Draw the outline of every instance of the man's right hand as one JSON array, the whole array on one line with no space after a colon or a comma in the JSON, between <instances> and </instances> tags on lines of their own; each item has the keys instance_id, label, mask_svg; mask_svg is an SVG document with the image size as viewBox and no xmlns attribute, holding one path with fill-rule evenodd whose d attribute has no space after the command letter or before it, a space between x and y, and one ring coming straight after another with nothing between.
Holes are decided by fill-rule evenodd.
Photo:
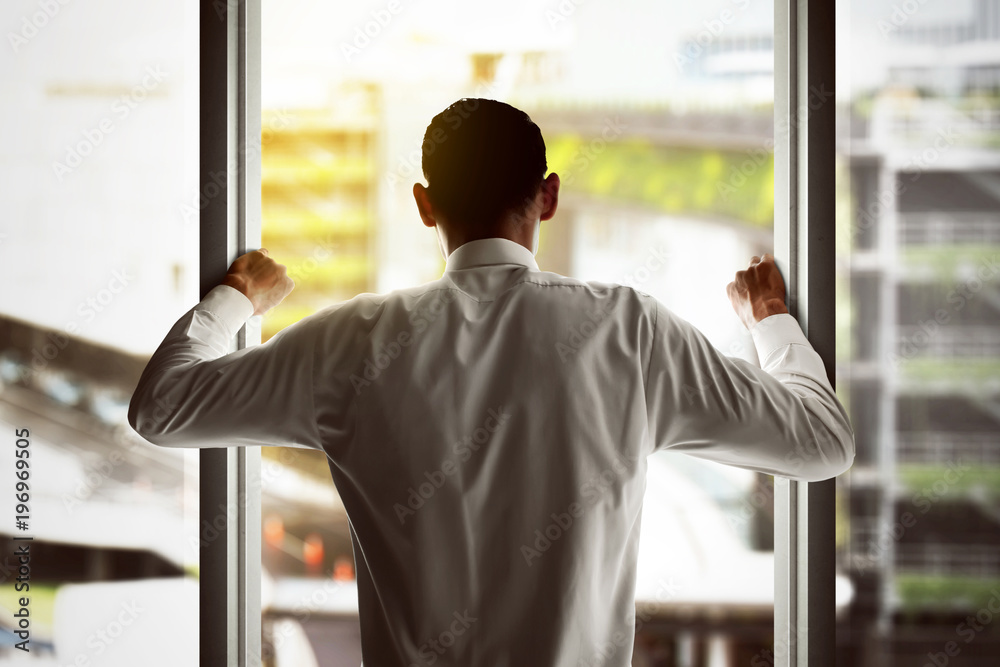
<instances>
[{"instance_id":1,"label":"man's right hand","mask_svg":"<svg viewBox=\"0 0 1000 667\"><path fill-rule=\"evenodd\" d=\"M294 282L287 275L285 266L277 263L269 257L266 248L246 253L235 260L221 284L230 286L244 294L254 306L254 315L261 315L280 303L294 289Z\"/></svg>"},{"instance_id":2,"label":"man's right hand","mask_svg":"<svg viewBox=\"0 0 1000 667\"><path fill-rule=\"evenodd\" d=\"M737 272L734 281L727 286L727 292L734 309L746 327L750 329L758 322L772 315L788 313L785 303L785 284L772 256L766 253L762 258L753 257L748 268Z\"/></svg>"}]
</instances>

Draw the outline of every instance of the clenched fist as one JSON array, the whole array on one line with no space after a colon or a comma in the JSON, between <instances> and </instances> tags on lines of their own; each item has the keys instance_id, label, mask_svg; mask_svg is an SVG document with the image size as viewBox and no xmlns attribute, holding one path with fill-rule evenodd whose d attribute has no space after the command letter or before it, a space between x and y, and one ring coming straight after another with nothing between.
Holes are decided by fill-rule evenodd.
<instances>
[{"instance_id":1,"label":"clenched fist","mask_svg":"<svg viewBox=\"0 0 1000 667\"><path fill-rule=\"evenodd\" d=\"M762 258L753 257L748 268L737 272L734 281L727 286L727 291L734 309L746 327L750 329L758 322L774 314L782 314L788 312L785 302L785 287L783 279L771 255L765 254Z\"/></svg>"},{"instance_id":2,"label":"clenched fist","mask_svg":"<svg viewBox=\"0 0 1000 667\"><path fill-rule=\"evenodd\" d=\"M267 249L261 249L243 254L233 262L221 284L230 286L244 294L254 305L254 315L261 315L280 303L294 288L294 282L286 273L286 266L277 263L268 256Z\"/></svg>"}]
</instances>

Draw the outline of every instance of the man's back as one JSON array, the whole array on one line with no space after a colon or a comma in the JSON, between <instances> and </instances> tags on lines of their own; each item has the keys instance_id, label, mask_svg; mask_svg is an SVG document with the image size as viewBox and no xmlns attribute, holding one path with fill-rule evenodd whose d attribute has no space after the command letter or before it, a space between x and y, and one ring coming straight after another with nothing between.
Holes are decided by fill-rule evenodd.
<instances>
[{"instance_id":1,"label":"man's back","mask_svg":"<svg viewBox=\"0 0 1000 667\"><path fill-rule=\"evenodd\" d=\"M192 446L257 444L298 445L324 450L353 528L364 658L367 665L448 664L467 665L629 665L633 638L635 572L647 454L666 447L728 464L803 479L823 479L844 471L854 456L850 426L825 377L823 365L788 314L768 317L751 329L764 370L720 355L696 330L648 296L626 287L582 282L538 270L530 250L510 240L497 238L468 242L450 254L445 275L434 283L385 295L364 295L327 309L279 333L266 344L222 357L230 339L253 310L237 290L219 286L177 323L149 363L133 399L129 420L140 433L157 444Z\"/></svg>"},{"instance_id":2,"label":"man's back","mask_svg":"<svg viewBox=\"0 0 1000 667\"><path fill-rule=\"evenodd\" d=\"M784 283L772 259L755 257L727 288L732 305L753 336L761 367L723 357L700 333L652 298L626 287L582 282L539 271L534 258L541 223L553 219L558 206L559 176L548 171L542 132L524 112L494 99L461 99L435 116L424 134L421 167L428 184L414 183L413 193L421 223L435 230L448 268L434 283L382 296L367 295L333 306L281 332L265 344L228 354L233 337L251 315L264 313L282 301L295 285L263 248L236 258L220 284L176 323L148 363L130 403L129 422L143 437L164 446L296 445L324 450L351 522L358 579L363 656L368 666L447 663L469 667L629 665L633 638L635 573L647 455L664 447L731 465L806 480L831 478L849 467L854 455L853 433L823 365L786 309Z\"/></svg>"},{"instance_id":3,"label":"man's back","mask_svg":"<svg viewBox=\"0 0 1000 667\"><path fill-rule=\"evenodd\" d=\"M627 287L590 285L524 267L531 253L511 242L498 239L467 244L453 254L444 278L431 284L385 296L362 297L318 315L305 325L318 329L317 367L337 375L315 379L316 415L333 474L354 529L366 665L440 662L467 665L578 665L581 658L589 660L618 632L620 661L632 654L628 619L633 612L634 574L647 445L643 378L653 323L645 298Z\"/></svg>"}]
</instances>

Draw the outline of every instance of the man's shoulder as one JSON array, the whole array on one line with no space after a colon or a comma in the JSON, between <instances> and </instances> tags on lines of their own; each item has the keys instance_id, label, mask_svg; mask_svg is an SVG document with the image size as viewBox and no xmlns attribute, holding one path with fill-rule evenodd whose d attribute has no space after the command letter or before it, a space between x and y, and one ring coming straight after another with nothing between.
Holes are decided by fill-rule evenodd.
<instances>
[{"instance_id":1,"label":"man's shoulder","mask_svg":"<svg viewBox=\"0 0 1000 667\"><path fill-rule=\"evenodd\" d=\"M397 305L405 306L411 302L451 289L440 280L438 280L418 285L389 291L382 293L360 293L349 299L330 304L297 322L296 326L312 327L328 326L345 321L357 322L369 319L377 319L387 308Z\"/></svg>"},{"instance_id":2,"label":"man's shoulder","mask_svg":"<svg viewBox=\"0 0 1000 667\"><path fill-rule=\"evenodd\" d=\"M336 329L342 332L349 328L367 331L388 313L391 319L413 311L419 312L435 306L435 302L446 303L455 299L462 291L446 279L442 278L426 283L380 293L361 293L347 300L331 304L291 326L304 330ZM630 311L635 315L652 315L660 304L655 298L633 286L612 282L578 279L547 271L529 271L510 287L533 288L557 302L570 306L577 302L579 306L594 308L593 303L603 304L607 308L613 307L623 315Z\"/></svg>"}]
</instances>

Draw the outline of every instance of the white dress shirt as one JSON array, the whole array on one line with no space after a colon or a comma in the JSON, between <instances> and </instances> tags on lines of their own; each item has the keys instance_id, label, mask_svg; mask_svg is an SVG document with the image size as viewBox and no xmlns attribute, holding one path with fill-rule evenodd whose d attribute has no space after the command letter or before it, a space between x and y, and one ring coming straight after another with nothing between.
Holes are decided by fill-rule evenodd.
<instances>
[{"instance_id":1,"label":"white dress shirt","mask_svg":"<svg viewBox=\"0 0 1000 667\"><path fill-rule=\"evenodd\" d=\"M353 529L365 667L437 664L491 667L629 665L632 652L636 563L647 455L664 447L739 467L802 480L827 479L848 469L855 455L852 429L817 356L790 315L774 315L751 329L762 368L720 354L701 333L650 296L629 287L581 281L538 270L531 251L504 238L469 242L451 253L443 277L425 285L381 295L365 294L321 311L287 328L262 345L227 354L233 336L253 312L249 300L233 288L218 286L178 321L149 362L130 404L129 422L146 439L163 446L297 445L324 450Z\"/></svg>"}]
</instances>

